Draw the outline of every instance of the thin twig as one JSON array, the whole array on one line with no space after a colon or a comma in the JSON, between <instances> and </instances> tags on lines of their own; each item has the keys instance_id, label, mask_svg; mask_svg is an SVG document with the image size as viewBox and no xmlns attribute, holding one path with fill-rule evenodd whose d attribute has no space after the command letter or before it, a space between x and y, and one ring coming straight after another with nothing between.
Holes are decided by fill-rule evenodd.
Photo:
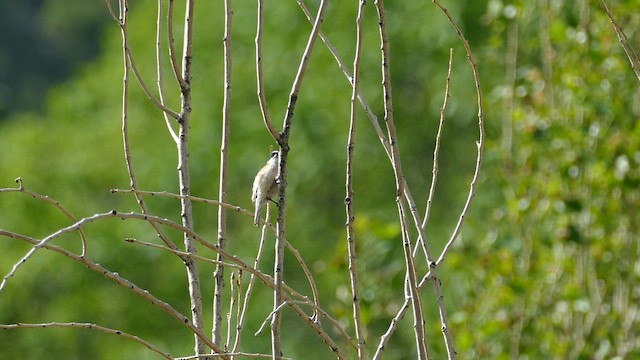
<instances>
[{"instance_id":1,"label":"thin twig","mask_svg":"<svg viewBox=\"0 0 640 360\"><path fill-rule=\"evenodd\" d=\"M233 13L231 5L231 0L224 0L225 16L225 24L223 40L224 54L224 77L222 121L222 135L220 151L220 166L218 199L222 203L226 202L227 196L227 187L228 159L229 140L231 113L231 81L232 63L231 40L232 18ZM214 343L219 344L221 340L222 320L222 298L224 286L224 267L218 265L214 272L215 285L213 297L213 319L212 336ZM226 246L226 233L227 217L226 208L219 204L218 209L218 216L217 220L218 224L217 245L223 250ZM231 330L229 327L228 331L229 335ZM220 254L217 259L220 260Z\"/></svg>"},{"instance_id":2,"label":"thin twig","mask_svg":"<svg viewBox=\"0 0 640 360\"><path fill-rule=\"evenodd\" d=\"M445 115L450 95L450 88L453 59L453 50L451 47L449 55L449 59L445 90L443 104L440 113L439 126L437 132L434 150L433 160L432 179L428 195L427 204L424 217L421 225L423 229L426 229L430 216L438 174L439 156L441 140L445 121Z\"/></svg>"},{"instance_id":3,"label":"thin twig","mask_svg":"<svg viewBox=\"0 0 640 360\"><path fill-rule=\"evenodd\" d=\"M122 26L122 19L117 15L115 13L111 4L111 1L109 0L105 0L106 5L111 16L114 21L120 26Z\"/></svg>"},{"instance_id":4,"label":"thin twig","mask_svg":"<svg viewBox=\"0 0 640 360\"><path fill-rule=\"evenodd\" d=\"M258 329L254 335L255 336L257 336L261 334L264 328L269 322L269 320L273 321L273 318L285 305L289 305L286 301L282 303L267 316Z\"/></svg>"},{"instance_id":5,"label":"thin twig","mask_svg":"<svg viewBox=\"0 0 640 360\"><path fill-rule=\"evenodd\" d=\"M191 356L177 358L174 360L197 360L203 358L208 358L212 355L223 355L235 357L234 356L245 358L270 358L273 356L270 354L248 353L246 352L226 352L221 354L202 354ZM287 358L282 358L282 360L291 360L293 359Z\"/></svg>"},{"instance_id":6,"label":"thin twig","mask_svg":"<svg viewBox=\"0 0 640 360\"><path fill-rule=\"evenodd\" d=\"M29 328L33 329L38 328L81 328L101 331L112 335L116 335L124 338L132 340L144 346L150 350L157 353L167 359L173 360L174 358L168 353L162 351L148 341L144 340L139 337L122 331L91 323L84 323L70 322L66 323L56 322L51 322L49 323L26 323L4 324L0 324L0 329L9 330L25 328Z\"/></svg>"},{"instance_id":7,"label":"thin twig","mask_svg":"<svg viewBox=\"0 0 640 360\"><path fill-rule=\"evenodd\" d=\"M262 44L263 20L264 0L258 0L257 9L257 25L255 41L256 53L256 69L257 91L258 98L263 118L265 125L273 138L278 142L280 138L280 134L277 131L271 120L269 113L265 95L263 80L262 55Z\"/></svg>"},{"instance_id":8,"label":"thin twig","mask_svg":"<svg viewBox=\"0 0 640 360\"><path fill-rule=\"evenodd\" d=\"M360 58L363 38L363 13L366 2L365 0L360 0L356 20L356 44L353 67L352 91L350 105L350 117L347 144L346 173L346 195L345 199L346 215L347 246L348 250L348 265L352 296L353 317L355 332L358 343L358 358L361 360L366 360L366 341L361 317L357 262L356 241L354 224L355 220L354 206L353 173L353 161L355 146L355 133L357 114L357 96L359 89Z\"/></svg>"},{"instance_id":9,"label":"thin twig","mask_svg":"<svg viewBox=\"0 0 640 360\"><path fill-rule=\"evenodd\" d=\"M475 195L476 186L479 179L483 155L484 141L485 137L484 128L483 96L477 64L472 53L468 42L457 24L450 15L447 9L440 4L437 0L432 0L444 13L455 30L465 49L468 61L472 69L476 90L478 113L478 118L479 138L476 143L477 147L477 154L476 163L473 176L469 188L469 192L465 203L455 227L451 236L444 248L440 256L432 269L435 276L435 267L441 263L449 250L459 236L465 217L469 210L472 201ZM451 335L448 328L446 313L444 306L440 306L442 329L449 359L455 359L456 353ZM442 298L439 280L434 276L433 281L438 300Z\"/></svg>"},{"instance_id":10,"label":"thin twig","mask_svg":"<svg viewBox=\"0 0 640 360\"><path fill-rule=\"evenodd\" d=\"M425 322L420 291L417 280L415 265L411 249L411 236L409 232L408 217L406 210L405 203L399 195L397 199L400 223L401 227L403 244L403 251L405 259L406 273L405 285L406 287L406 300L410 301L414 318L413 328L416 339L416 348L419 359L429 359L429 355L424 326Z\"/></svg>"},{"instance_id":11,"label":"thin twig","mask_svg":"<svg viewBox=\"0 0 640 360\"><path fill-rule=\"evenodd\" d=\"M439 125L436 137L433 162L432 179L429 192L425 214L421 225L422 229L426 229L428 222L435 192L435 188L437 181L439 159L439 155L441 140L445 119L445 115L450 95L450 89L451 75L453 60L453 49L450 49L450 52L444 98L440 113ZM379 359L390 337L395 331L397 327L397 323L403 318L409 306L409 299L406 299L404 303L400 308L398 312L391 322L387 331L381 337L374 359ZM415 256L419 244L417 244L413 251L413 256ZM425 256L429 257L424 246ZM425 284L423 282L418 285L419 288ZM438 301L442 302L441 297ZM444 306L443 303L438 305Z\"/></svg>"},{"instance_id":12,"label":"thin twig","mask_svg":"<svg viewBox=\"0 0 640 360\"><path fill-rule=\"evenodd\" d=\"M319 311L320 307L319 298L319 292L317 286L309 268L297 248L293 247L289 241L285 239L285 245L289 251L293 254L299 264L305 275L308 281L310 288L312 292L314 308L314 313L312 317L313 320L319 323L320 321Z\"/></svg>"}]
</instances>

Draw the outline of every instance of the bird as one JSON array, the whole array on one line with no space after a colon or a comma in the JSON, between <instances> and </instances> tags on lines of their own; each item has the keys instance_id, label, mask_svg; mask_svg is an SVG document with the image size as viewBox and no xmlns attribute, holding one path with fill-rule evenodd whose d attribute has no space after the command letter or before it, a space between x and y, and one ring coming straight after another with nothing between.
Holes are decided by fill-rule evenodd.
<instances>
[{"instance_id":1,"label":"bird","mask_svg":"<svg viewBox=\"0 0 640 360\"><path fill-rule=\"evenodd\" d=\"M279 157L277 151L272 151L268 161L258 172L254 180L252 190L252 202L255 206L254 221L255 226L259 226L262 208L267 200L272 200L272 196L274 195L277 188L276 183L277 185L276 179L278 171L278 161Z\"/></svg>"}]
</instances>

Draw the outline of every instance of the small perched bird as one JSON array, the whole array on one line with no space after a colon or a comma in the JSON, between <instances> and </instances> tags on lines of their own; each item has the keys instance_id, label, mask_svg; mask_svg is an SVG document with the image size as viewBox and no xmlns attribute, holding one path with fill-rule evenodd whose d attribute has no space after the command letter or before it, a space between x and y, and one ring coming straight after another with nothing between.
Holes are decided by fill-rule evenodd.
<instances>
[{"instance_id":1,"label":"small perched bird","mask_svg":"<svg viewBox=\"0 0 640 360\"><path fill-rule=\"evenodd\" d=\"M278 169L278 160L279 156L277 151L272 151L270 158L266 164L260 170L254 179L252 191L252 201L255 205L254 222L255 226L259 226L262 209L266 201L271 199L277 189L276 180Z\"/></svg>"}]
</instances>

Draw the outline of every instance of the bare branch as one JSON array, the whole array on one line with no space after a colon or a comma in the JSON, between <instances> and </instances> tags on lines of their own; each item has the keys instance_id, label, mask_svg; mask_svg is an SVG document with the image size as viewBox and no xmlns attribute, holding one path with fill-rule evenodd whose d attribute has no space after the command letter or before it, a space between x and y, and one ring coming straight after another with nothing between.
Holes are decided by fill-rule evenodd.
<instances>
[{"instance_id":1,"label":"bare branch","mask_svg":"<svg viewBox=\"0 0 640 360\"><path fill-rule=\"evenodd\" d=\"M358 356L360 360L366 360L366 341L361 317L358 278L356 243L356 239L354 225L355 220L354 205L354 196L352 176L353 176L353 161L355 146L355 132L357 112L357 95L359 91L359 85L360 59L363 37L363 12L367 1L361 0L359 3L356 21L356 44L353 67L352 91L350 104L351 108L347 146L346 171L346 191L345 204L347 217L346 222L348 257L348 265L352 296L353 317L355 332L358 343Z\"/></svg>"},{"instance_id":2,"label":"bare branch","mask_svg":"<svg viewBox=\"0 0 640 360\"><path fill-rule=\"evenodd\" d=\"M277 309L283 301L282 294L282 289L284 262L286 204L287 172L287 158L289 150L289 137L293 115L299 92L311 54L323 20L324 12L326 8L326 0L321 0L315 22L299 65L297 73L292 85L282 131L278 142L280 146L278 174L279 194L277 225L277 234L275 246L274 273L275 285L273 309ZM271 325L272 339L272 352L275 360L282 355L280 340L280 326L281 316L280 312L276 312L273 317Z\"/></svg>"},{"instance_id":3,"label":"bare branch","mask_svg":"<svg viewBox=\"0 0 640 360\"><path fill-rule=\"evenodd\" d=\"M176 119L179 119L179 114L165 106L164 102L159 100L152 94L150 90L139 71L135 62L130 48L128 46L125 48L125 52L129 60L129 63L139 84L143 90L146 96L150 99L153 104L165 113Z\"/></svg>"}]
</instances>

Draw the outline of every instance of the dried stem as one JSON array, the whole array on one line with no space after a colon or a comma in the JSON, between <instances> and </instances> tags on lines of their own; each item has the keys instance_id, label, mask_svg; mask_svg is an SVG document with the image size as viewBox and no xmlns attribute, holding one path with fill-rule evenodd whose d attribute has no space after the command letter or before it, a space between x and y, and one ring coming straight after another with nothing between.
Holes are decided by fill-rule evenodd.
<instances>
[{"instance_id":1,"label":"dried stem","mask_svg":"<svg viewBox=\"0 0 640 360\"><path fill-rule=\"evenodd\" d=\"M157 75L157 83L159 100L163 107L166 107L166 99L164 95L163 76L162 48L163 8L163 0L158 0L158 8L156 36L156 53ZM163 112L163 116L170 135L176 144L177 144L179 140L177 134L173 128L171 120L167 112Z\"/></svg>"},{"instance_id":2,"label":"dried stem","mask_svg":"<svg viewBox=\"0 0 640 360\"><path fill-rule=\"evenodd\" d=\"M168 353L162 351L147 341L142 339L137 336L118 330L91 323L84 323L70 322L66 323L54 322L48 323L28 323L4 324L0 324L0 329L7 330L26 328L34 329L49 328L81 328L101 331L113 335L132 340L144 346L150 350L157 353L167 359L173 360L174 358Z\"/></svg>"},{"instance_id":3,"label":"dried stem","mask_svg":"<svg viewBox=\"0 0 640 360\"><path fill-rule=\"evenodd\" d=\"M231 0L224 0L225 12L225 27L223 40L224 52L224 96L222 120L222 135L220 153L220 164L219 187L218 199L222 203L226 202L227 196L228 151L229 143L231 108L231 78L232 64L231 41L232 17L233 13L231 5ZM221 340L222 316L222 295L224 287L224 266L218 265L214 271L215 287L213 297L213 321L212 336L214 343L219 344ZM225 207L218 205L218 231L217 244L221 249L225 249L226 245L226 230L227 216ZM220 254L217 259L220 260Z\"/></svg>"},{"instance_id":4,"label":"dried stem","mask_svg":"<svg viewBox=\"0 0 640 360\"><path fill-rule=\"evenodd\" d=\"M274 310L278 308L283 301L282 294L282 288L284 265L285 227L286 209L287 165L287 158L289 150L289 139L291 124L298 95L311 54L319 32L320 26L323 20L323 15L326 8L326 0L321 0L315 22L298 68L296 76L292 85L282 131L278 140L280 148L279 155L278 180L279 186L279 208L277 220L277 235L275 245L274 274L275 284L273 307ZM280 330L281 312L275 312L271 323L272 341L272 353L275 359L282 356L280 341Z\"/></svg>"},{"instance_id":5,"label":"dried stem","mask_svg":"<svg viewBox=\"0 0 640 360\"><path fill-rule=\"evenodd\" d=\"M351 108L347 146L346 175L346 191L345 204L347 217L346 222L348 257L348 264L352 295L353 316L355 332L358 343L358 356L360 360L366 360L366 341L361 318L359 288L357 272L357 263L356 240L354 225L355 219L354 207L353 174L353 161L355 146L355 134L357 111L357 96L359 89L360 58L363 36L362 32L363 18L363 11L366 4L365 0L359 2L356 24L356 46L354 58L353 70L352 91L350 104Z\"/></svg>"},{"instance_id":6,"label":"dried stem","mask_svg":"<svg viewBox=\"0 0 640 360\"><path fill-rule=\"evenodd\" d=\"M441 108L438 131L437 132L434 150L433 160L432 179L429 191L425 213L422 223L422 228L426 229L430 216L438 174L439 156L441 141L445 120L445 115L449 99L450 99L450 88L453 59L453 48L450 49L447 75L445 89L443 104Z\"/></svg>"}]
</instances>

